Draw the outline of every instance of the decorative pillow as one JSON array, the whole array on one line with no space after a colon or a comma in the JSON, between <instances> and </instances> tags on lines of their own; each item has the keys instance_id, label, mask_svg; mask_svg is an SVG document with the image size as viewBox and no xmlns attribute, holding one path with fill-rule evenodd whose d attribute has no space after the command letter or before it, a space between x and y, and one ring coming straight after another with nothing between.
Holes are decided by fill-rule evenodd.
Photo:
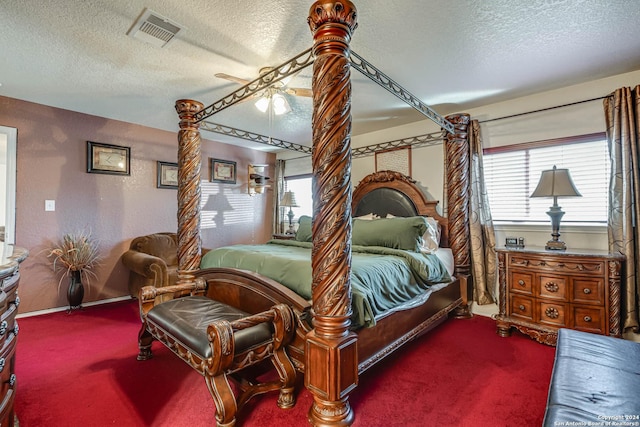
<instances>
[{"instance_id":1,"label":"decorative pillow","mask_svg":"<svg viewBox=\"0 0 640 427\"><path fill-rule=\"evenodd\" d=\"M312 217L304 215L299 218L298 222L299 224L298 229L295 236L295 241L308 242L312 242Z\"/></svg>"},{"instance_id":2,"label":"decorative pillow","mask_svg":"<svg viewBox=\"0 0 640 427\"><path fill-rule=\"evenodd\" d=\"M422 241L422 237L428 229L426 218L419 216L406 218L402 217L378 219L374 221L354 219L352 234L352 244L356 245L373 246L380 246L417 252L419 252Z\"/></svg>"}]
</instances>

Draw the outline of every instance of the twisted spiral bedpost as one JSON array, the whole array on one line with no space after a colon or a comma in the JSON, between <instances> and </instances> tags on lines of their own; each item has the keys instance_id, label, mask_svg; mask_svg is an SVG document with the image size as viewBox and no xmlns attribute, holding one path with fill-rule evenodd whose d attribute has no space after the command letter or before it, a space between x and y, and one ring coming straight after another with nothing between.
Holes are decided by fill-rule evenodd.
<instances>
[{"instance_id":1,"label":"twisted spiral bedpost","mask_svg":"<svg viewBox=\"0 0 640 427\"><path fill-rule=\"evenodd\" d=\"M201 253L200 222L200 205L201 193L200 182L201 160L201 138L199 130L199 123L194 121L194 115L203 109L204 105L196 101L183 99L176 101L175 107L180 119L178 138L179 143L178 152L179 177L178 182L178 264L178 283L194 282L195 278L193 272L199 268Z\"/></svg>"},{"instance_id":2,"label":"twisted spiral bedpost","mask_svg":"<svg viewBox=\"0 0 640 427\"><path fill-rule=\"evenodd\" d=\"M309 26L314 36L313 97L313 147L312 152L314 205L312 264L313 277L312 282L314 328L306 338L305 386L314 394L314 402L309 412L309 421L314 425L351 425L354 415L348 401L348 394L357 386L357 337L349 331L351 310L351 139L351 91L349 53L349 44L352 32L357 27L355 6L349 1L337 1L319 0L312 5L308 19Z\"/></svg>"},{"instance_id":3,"label":"twisted spiral bedpost","mask_svg":"<svg viewBox=\"0 0 640 427\"><path fill-rule=\"evenodd\" d=\"M609 316L609 334L613 336L620 337L622 332L620 305L621 297L621 274L622 262L618 260L613 260L608 263L609 297L609 305L610 309Z\"/></svg>"},{"instance_id":4,"label":"twisted spiral bedpost","mask_svg":"<svg viewBox=\"0 0 640 427\"><path fill-rule=\"evenodd\" d=\"M455 273L461 280L463 299L463 304L456 314L459 317L470 317L470 303L472 299L471 255L470 240L470 148L467 135L467 130L470 123L470 116L466 114L456 114L445 117L454 125L454 133L447 134L445 143L446 157L445 165L447 184L447 210L449 222L449 243L454 255L455 267Z\"/></svg>"}]
</instances>

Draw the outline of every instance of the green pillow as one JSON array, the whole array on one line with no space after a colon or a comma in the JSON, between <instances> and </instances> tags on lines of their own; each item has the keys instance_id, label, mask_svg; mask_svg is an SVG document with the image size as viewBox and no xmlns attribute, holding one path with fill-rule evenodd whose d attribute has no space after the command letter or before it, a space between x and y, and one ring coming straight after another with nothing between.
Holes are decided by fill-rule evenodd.
<instances>
[{"instance_id":1,"label":"green pillow","mask_svg":"<svg viewBox=\"0 0 640 427\"><path fill-rule=\"evenodd\" d=\"M312 217L304 215L298 219L299 226L295 236L295 241L308 242L312 242Z\"/></svg>"},{"instance_id":2,"label":"green pillow","mask_svg":"<svg viewBox=\"0 0 640 427\"><path fill-rule=\"evenodd\" d=\"M428 230L428 224L426 218L419 216L413 217L401 217L387 218L372 220L364 220L354 219L352 234L352 245L375 246L380 246L417 252L419 252L423 234Z\"/></svg>"}]
</instances>

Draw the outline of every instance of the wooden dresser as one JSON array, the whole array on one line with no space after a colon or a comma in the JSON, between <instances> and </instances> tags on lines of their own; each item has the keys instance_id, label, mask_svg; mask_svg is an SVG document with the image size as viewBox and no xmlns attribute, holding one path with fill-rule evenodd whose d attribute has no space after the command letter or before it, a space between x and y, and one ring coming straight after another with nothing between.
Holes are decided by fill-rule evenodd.
<instances>
[{"instance_id":1,"label":"wooden dresser","mask_svg":"<svg viewBox=\"0 0 640 427\"><path fill-rule=\"evenodd\" d=\"M2 250L0 262L0 343L2 343L0 353L0 427L13 427L15 422L14 409L13 410L16 389L15 360L15 355L19 328L15 318L18 310L19 298L17 293L20 275L19 270L19 264L29 255L27 250L0 243Z\"/></svg>"},{"instance_id":2,"label":"wooden dresser","mask_svg":"<svg viewBox=\"0 0 640 427\"><path fill-rule=\"evenodd\" d=\"M619 337L621 333L620 304L620 275L625 256L612 254L602 251L581 250L551 251L536 247L520 249L498 249L499 275L499 313L495 317L497 324L497 333L504 337L510 336L512 326L542 343L555 346L558 328L568 328L594 333Z\"/></svg>"}]
</instances>

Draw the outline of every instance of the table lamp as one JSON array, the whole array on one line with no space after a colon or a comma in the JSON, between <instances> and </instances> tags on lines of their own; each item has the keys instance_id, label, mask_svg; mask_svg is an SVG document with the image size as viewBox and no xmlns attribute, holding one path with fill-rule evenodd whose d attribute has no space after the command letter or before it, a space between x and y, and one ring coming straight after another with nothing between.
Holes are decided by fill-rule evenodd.
<instances>
[{"instance_id":1,"label":"table lamp","mask_svg":"<svg viewBox=\"0 0 640 427\"><path fill-rule=\"evenodd\" d=\"M548 250L566 250L566 244L559 240L560 234L559 230L561 219L564 214L557 202L557 197L580 197L581 195L576 188L572 180L568 169L558 169L554 164L553 169L542 171L538 185L530 197L553 197L553 204L546 213L551 218L552 228L552 240L548 241L545 247Z\"/></svg>"},{"instance_id":2,"label":"table lamp","mask_svg":"<svg viewBox=\"0 0 640 427\"><path fill-rule=\"evenodd\" d=\"M283 207L289 207L289 210L287 214L289 221L289 228L285 234L295 234L293 227L293 220L294 214L292 208L295 207L299 207L296 202L295 198L295 194L291 191L286 191L281 199L280 204Z\"/></svg>"}]
</instances>

